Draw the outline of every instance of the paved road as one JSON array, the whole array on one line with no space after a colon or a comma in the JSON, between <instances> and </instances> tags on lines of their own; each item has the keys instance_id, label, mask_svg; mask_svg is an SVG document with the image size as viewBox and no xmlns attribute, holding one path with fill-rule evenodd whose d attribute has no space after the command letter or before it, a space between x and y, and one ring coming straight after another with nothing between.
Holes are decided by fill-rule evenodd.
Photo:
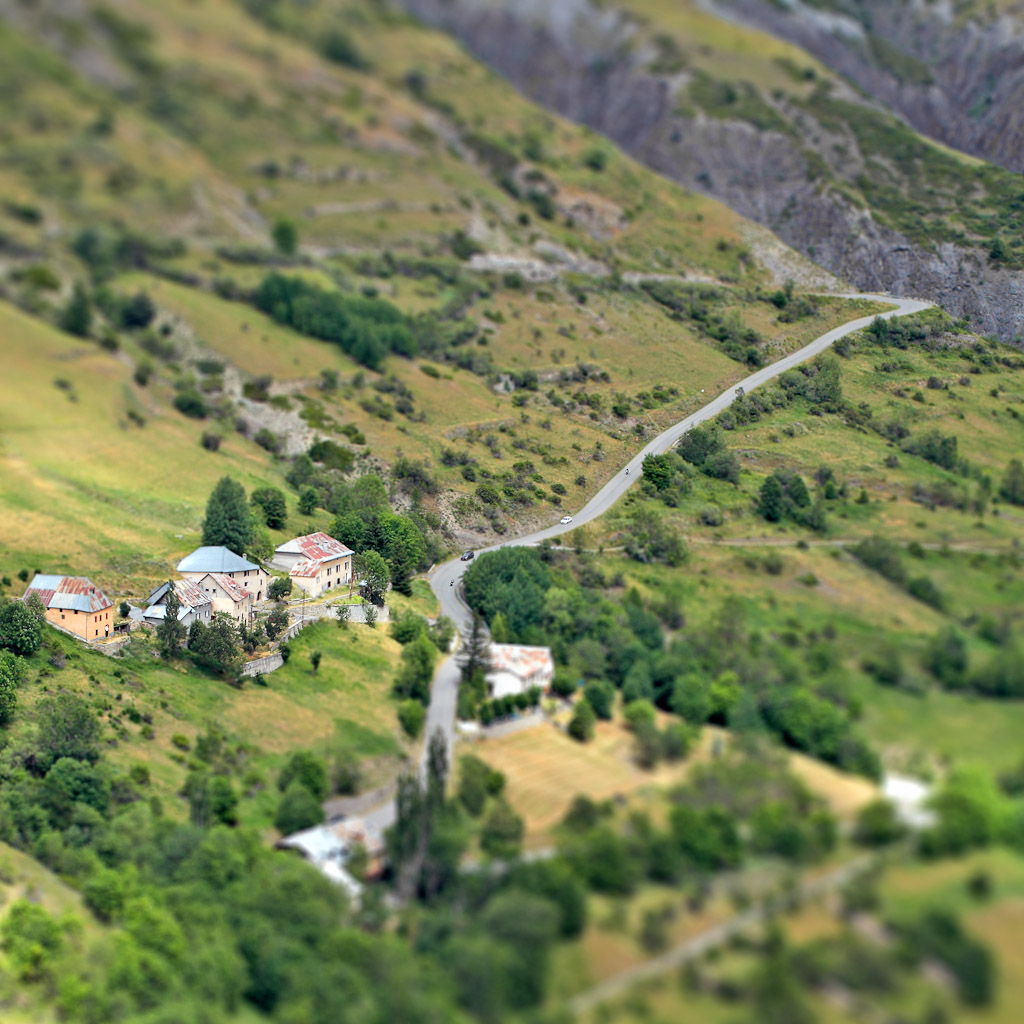
<instances>
[{"instance_id":1,"label":"paved road","mask_svg":"<svg viewBox=\"0 0 1024 1024\"><path fill-rule=\"evenodd\" d=\"M650 454L661 454L672 448L687 431L722 412L734 402L740 390L747 393L826 350L841 338L869 326L876 317L872 315L853 320L818 337L802 348L761 369L714 398L701 408L658 435L621 468L582 509L574 513L572 524L560 524L477 551L477 555L506 546L535 546L543 540L557 537L603 515L641 478L643 459ZM438 727L447 738L450 755L454 747L456 702L459 674L454 657L448 657L435 673L424 736L430 737ZM472 563L454 559L437 567L430 576L431 586L439 600L442 614L452 617L461 633L467 629L471 620L471 611L461 598L459 582L462 575ZM839 297L868 299L890 304L896 308L881 315L883 319L920 312L934 304L923 300L894 298L882 295L851 293ZM389 825L394 819L393 805L388 805L369 815L381 828Z\"/></svg>"}]
</instances>

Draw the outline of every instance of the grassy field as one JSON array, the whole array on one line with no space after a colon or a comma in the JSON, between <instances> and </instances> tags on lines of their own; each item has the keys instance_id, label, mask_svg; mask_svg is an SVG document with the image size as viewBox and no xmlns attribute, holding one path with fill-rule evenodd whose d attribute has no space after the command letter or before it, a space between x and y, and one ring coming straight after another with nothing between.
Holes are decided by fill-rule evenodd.
<instances>
[{"instance_id":1,"label":"grassy field","mask_svg":"<svg viewBox=\"0 0 1024 1024\"><path fill-rule=\"evenodd\" d=\"M689 757L679 764L663 764L649 772L638 767L631 758L632 735L619 718L610 722L598 722L594 740L582 745L549 722L500 737L483 739L470 749L506 775L509 800L526 821L528 847L539 848L552 844L555 828L576 795L585 795L596 801L629 798L630 806L650 810L655 819L664 815L664 794L668 787L682 783L693 766L711 760L716 743L729 743L727 732L707 726ZM793 753L789 765L811 790L825 798L836 815L847 820L865 803L871 800L878 790L869 782L837 771L817 761Z\"/></svg>"},{"instance_id":2,"label":"grassy field","mask_svg":"<svg viewBox=\"0 0 1024 1024\"><path fill-rule=\"evenodd\" d=\"M202 449L199 436L210 426L187 418L167 406L169 394L160 384L143 389L133 382L130 365L93 345L70 337L8 306L4 310L4 401L0 416L0 461L5 482L0 495L0 564L11 577L22 568L88 575L115 599L145 596L151 584L165 577L176 561L200 542L199 529L209 493L218 479L228 473L250 488L282 483L280 470L271 464L261 447L229 433L217 453ZM326 524L326 518L299 520L293 494L288 501L292 522ZM273 535L277 544L292 535L282 532Z\"/></svg>"}]
</instances>

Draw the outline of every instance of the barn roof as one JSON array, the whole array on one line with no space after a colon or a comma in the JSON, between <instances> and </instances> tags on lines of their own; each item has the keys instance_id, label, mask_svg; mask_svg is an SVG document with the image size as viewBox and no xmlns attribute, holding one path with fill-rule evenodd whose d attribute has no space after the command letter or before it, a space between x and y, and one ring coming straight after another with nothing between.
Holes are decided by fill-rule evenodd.
<instances>
[{"instance_id":1,"label":"barn roof","mask_svg":"<svg viewBox=\"0 0 1024 1024\"><path fill-rule=\"evenodd\" d=\"M550 649L546 647L506 644L491 644L491 663L493 671L504 671L512 673L521 679L529 679L539 671L548 670L553 672L554 664Z\"/></svg>"},{"instance_id":2,"label":"barn roof","mask_svg":"<svg viewBox=\"0 0 1024 1024\"><path fill-rule=\"evenodd\" d=\"M209 596L194 580L187 579L173 581L174 591L182 606L181 616L189 609L211 603ZM147 604L151 607L164 605L169 589L169 583L164 583L150 593Z\"/></svg>"},{"instance_id":3,"label":"barn roof","mask_svg":"<svg viewBox=\"0 0 1024 1024\"><path fill-rule=\"evenodd\" d=\"M47 609L71 610L89 613L101 611L111 607L112 603L107 596L86 577L47 575L49 574L36 574L26 590L26 596L33 592L37 593Z\"/></svg>"}]
</instances>

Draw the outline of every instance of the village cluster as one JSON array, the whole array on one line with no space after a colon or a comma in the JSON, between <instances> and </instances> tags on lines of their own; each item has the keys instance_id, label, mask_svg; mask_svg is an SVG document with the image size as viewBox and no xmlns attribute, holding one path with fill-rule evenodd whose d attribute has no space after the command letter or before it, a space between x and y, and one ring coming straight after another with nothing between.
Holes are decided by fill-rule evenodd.
<instances>
[{"instance_id":1,"label":"village cluster","mask_svg":"<svg viewBox=\"0 0 1024 1024\"><path fill-rule=\"evenodd\" d=\"M168 596L173 591L179 602L178 619L186 626L197 620L207 624L215 614L223 614L242 624L251 622L260 606L268 600L268 586L274 577L266 568L222 546L202 546L185 557L175 566L180 578L165 582L149 594L145 608L131 607L127 620L120 620L112 600L86 577L36 573L24 595L36 594L46 609L46 620L56 627L92 644L130 630L133 623L155 626L164 618ZM322 531L289 540L276 549L269 566L287 574L293 585L307 598L317 598L343 587L351 589L355 582L352 570L352 550Z\"/></svg>"}]
</instances>

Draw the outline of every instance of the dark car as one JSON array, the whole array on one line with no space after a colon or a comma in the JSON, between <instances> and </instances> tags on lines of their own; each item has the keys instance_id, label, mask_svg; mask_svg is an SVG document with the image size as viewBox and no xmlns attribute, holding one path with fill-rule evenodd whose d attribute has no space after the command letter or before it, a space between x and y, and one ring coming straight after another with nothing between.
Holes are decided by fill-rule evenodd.
<instances>
[{"instance_id":1,"label":"dark car","mask_svg":"<svg viewBox=\"0 0 1024 1024\"><path fill-rule=\"evenodd\" d=\"M472 560L475 556L475 552L471 550L468 550L461 555L461 561L468 561Z\"/></svg>"}]
</instances>

